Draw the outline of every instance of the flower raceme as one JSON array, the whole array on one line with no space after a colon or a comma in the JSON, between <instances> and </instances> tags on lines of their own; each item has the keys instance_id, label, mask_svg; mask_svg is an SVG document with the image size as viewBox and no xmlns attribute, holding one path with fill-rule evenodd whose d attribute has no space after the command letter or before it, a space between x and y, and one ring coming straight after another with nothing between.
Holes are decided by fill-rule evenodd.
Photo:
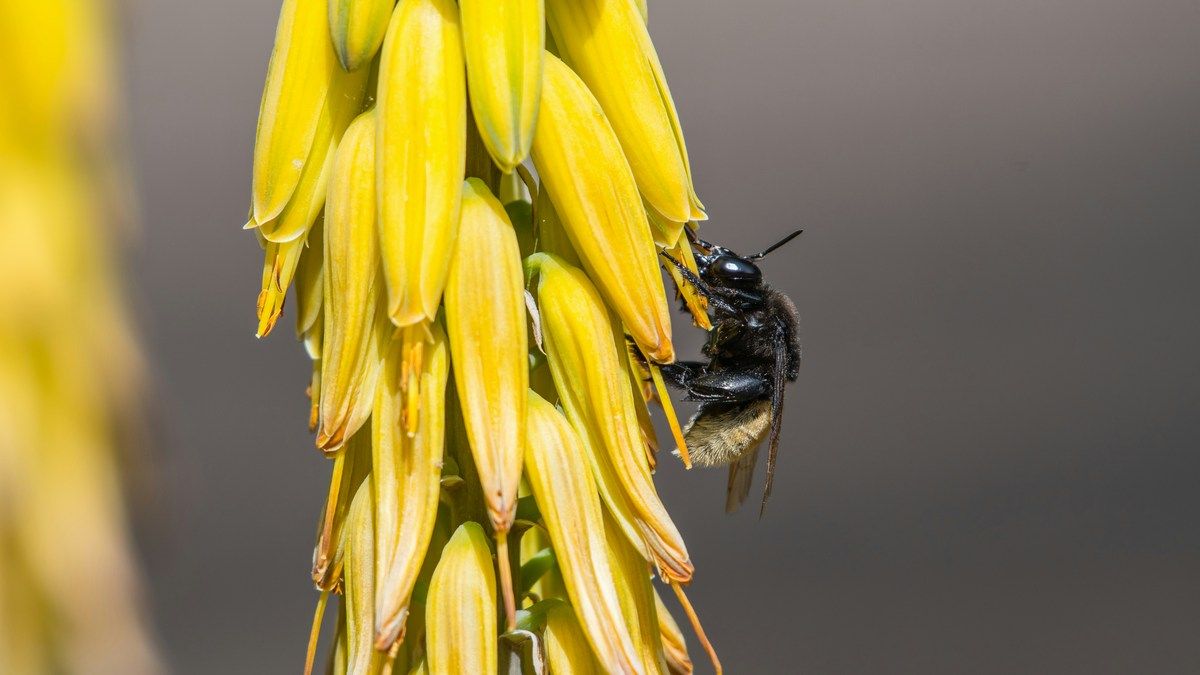
<instances>
[{"instance_id":1,"label":"flower raceme","mask_svg":"<svg viewBox=\"0 0 1200 675\"><path fill-rule=\"evenodd\" d=\"M653 591L652 571L680 595L694 570L682 538L653 484L655 442L645 382L674 357L669 309L659 258L660 246L687 262L683 229L705 216L695 193L679 121L644 22L644 3L624 0L284 0L260 110L249 223L265 252L257 334L268 335L282 313L288 288L296 287L296 331L312 361L309 424L333 470L313 552L313 581L321 593L307 667L313 667L322 613L331 594L340 597L336 636L328 650L332 673L489 673L519 665L556 672L667 673L691 669L682 635ZM686 289L685 299L700 326L707 321L702 300Z\"/></svg>"}]
</instances>

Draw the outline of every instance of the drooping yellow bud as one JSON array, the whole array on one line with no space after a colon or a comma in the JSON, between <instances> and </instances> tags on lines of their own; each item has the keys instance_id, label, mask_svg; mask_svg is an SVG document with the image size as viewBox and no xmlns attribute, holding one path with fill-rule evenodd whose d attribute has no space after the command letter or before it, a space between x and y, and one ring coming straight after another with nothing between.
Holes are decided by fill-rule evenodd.
<instances>
[{"instance_id":1,"label":"drooping yellow bud","mask_svg":"<svg viewBox=\"0 0 1200 675\"><path fill-rule=\"evenodd\" d=\"M274 242L287 242L303 236L313 225L325 205L328 182L339 141L350 124L362 110L368 76L365 70L350 74L336 67L326 103L321 114L312 146L292 195L284 209L274 218L266 222L258 222L259 232L266 240Z\"/></svg>"},{"instance_id":2,"label":"drooping yellow bud","mask_svg":"<svg viewBox=\"0 0 1200 675\"><path fill-rule=\"evenodd\" d=\"M253 221L262 225L278 216L291 198L312 149L331 80L338 66L330 38L325 0L285 0L281 12L260 110L254 153L253 188Z\"/></svg>"},{"instance_id":3,"label":"drooping yellow bud","mask_svg":"<svg viewBox=\"0 0 1200 675\"><path fill-rule=\"evenodd\" d=\"M547 611L543 637L546 654L546 662L550 673L557 675L590 675L616 671L606 670L597 660L589 644L572 607L565 603L557 603Z\"/></svg>"},{"instance_id":4,"label":"drooping yellow bud","mask_svg":"<svg viewBox=\"0 0 1200 675\"><path fill-rule=\"evenodd\" d=\"M471 448L493 528L499 533L507 532L513 521L521 473L528 380L527 332L521 260L516 235L502 206L480 180L472 178L464 181L459 236L445 292L446 322L453 358L456 387Z\"/></svg>"},{"instance_id":5,"label":"drooping yellow bud","mask_svg":"<svg viewBox=\"0 0 1200 675\"><path fill-rule=\"evenodd\" d=\"M467 522L459 527L443 550L429 586L426 609L426 642L428 671L440 675L495 675L498 665L496 587L491 553L482 527L475 522Z\"/></svg>"},{"instance_id":6,"label":"drooping yellow bud","mask_svg":"<svg viewBox=\"0 0 1200 675\"><path fill-rule=\"evenodd\" d=\"M373 444L373 462L371 476L375 497L375 528L376 594L375 603L376 647L384 651L403 636L413 587L421 570L436 519L444 444L445 420L445 400L449 361L445 334L436 322L427 327L418 325L405 328L386 350L372 416ZM405 354L411 352L411 342L425 340L416 391L404 391L403 372ZM419 400L415 432L411 437L405 432L403 416L405 396L416 396Z\"/></svg>"},{"instance_id":7,"label":"drooping yellow bud","mask_svg":"<svg viewBox=\"0 0 1200 675\"><path fill-rule=\"evenodd\" d=\"M641 659L647 664L646 672L666 674L666 665L656 611L650 566L622 533L610 516L606 515L604 519L610 566L613 571L613 583L617 590L623 619Z\"/></svg>"},{"instance_id":8,"label":"drooping yellow bud","mask_svg":"<svg viewBox=\"0 0 1200 675\"><path fill-rule=\"evenodd\" d=\"M461 0L462 33L472 111L484 143L495 162L505 173L509 173L528 156L532 141L542 83L542 64L545 26L543 0Z\"/></svg>"},{"instance_id":9,"label":"drooping yellow bud","mask_svg":"<svg viewBox=\"0 0 1200 675\"><path fill-rule=\"evenodd\" d=\"M382 44L393 8L396 0L329 0L328 10L331 35L334 48L343 68L348 71L354 71L369 63Z\"/></svg>"},{"instance_id":10,"label":"drooping yellow bud","mask_svg":"<svg viewBox=\"0 0 1200 675\"><path fill-rule=\"evenodd\" d=\"M582 443L565 418L549 403L535 393L529 392L527 470L531 487L549 534L569 596L594 652L605 672L646 672L631 637L625 628L608 558L601 504Z\"/></svg>"},{"instance_id":11,"label":"drooping yellow bud","mask_svg":"<svg viewBox=\"0 0 1200 675\"><path fill-rule=\"evenodd\" d=\"M598 103L580 79L562 62L548 53L545 58L544 83L532 154L536 166L576 252L603 295L647 356L660 364L674 361L669 312L649 223L628 164L615 135Z\"/></svg>"},{"instance_id":12,"label":"drooping yellow bud","mask_svg":"<svg viewBox=\"0 0 1200 675\"><path fill-rule=\"evenodd\" d=\"M367 420L373 404L375 385L380 367L380 331L379 306L382 293L375 223L375 111L370 111L360 116L349 128L339 148L333 168L325 222L324 320L319 431L316 446L328 452L335 450Z\"/></svg>"},{"instance_id":13,"label":"drooping yellow bud","mask_svg":"<svg viewBox=\"0 0 1200 675\"><path fill-rule=\"evenodd\" d=\"M306 240L307 245L298 263L295 276L297 305L296 310L296 336L304 340L312 358L320 358L319 340L314 346L309 344L308 335L322 331L318 326L323 300L324 238L324 228L319 215L318 221L311 230Z\"/></svg>"},{"instance_id":14,"label":"drooping yellow bud","mask_svg":"<svg viewBox=\"0 0 1200 675\"><path fill-rule=\"evenodd\" d=\"M379 127L378 132L379 237L388 292L389 315L394 323L403 326L436 317L457 233L466 147L466 89L458 10L453 0L404 0L394 12L382 50L378 96Z\"/></svg>"},{"instance_id":15,"label":"drooping yellow bud","mask_svg":"<svg viewBox=\"0 0 1200 675\"><path fill-rule=\"evenodd\" d=\"M690 675L695 668L688 654L683 632L665 605L656 589L654 595L656 611L666 664L671 675Z\"/></svg>"},{"instance_id":16,"label":"drooping yellow bud","mask_svg":"<svg viewBox=\"0 0 1200 675\"><path fill-rule=\"evenodd\" d=\"M344 530L344 600L346 611L347 673L377 673L385 655L373 648L374 624L373 604L375 599L373 502L370 486L364 484L359 487L350 505L346 526Z\"/></svg>"},{"instance_id":17,"label":"drooping yellow bud","mask_svg":"<svg viewBox=\"0 0 1200 675\"><path fill-rule=\"evenodd\" d=\"M687 583L694 570L680 535L657 494L649 471L624 353L624 336L614 329L614 324L596 289L581 270L566 265L550 254L535 254L527 264L539 274L538 297L544 341L553 379L566 415L588 448L602 496L620 521L624 511L632 514L637 533L630 533L626 521L622 528L632 545L651 554L664 577Z\"/></svg>"},{"instance_id":18,"label":"drooping yellow bud","mask_svg":"<svg viewBox=\"0 0 1200 675\"><path fill-rule=\"evenodd\" d=\"M317 589L328 590L335 588L341 579L344 554L343 545L345 540L343 533L352 499L370 471L371 437L369 430L364 429L350 438L334 458L329 488L318 526L311 575Z\"/></svg>"},{"instance_id":19,"label":"drooping yellow bud","mask_svg":"<svg viewBox=\"0 0 1200 675\"><path fill-rule=\"evenodd\" d=\"M634 2L627 0L546 0L547 20L562 58L574 69L599 101L620 141L641 191L649 203L666 219L679 223L706 218L702 205L694 193L687 152L675 107L645 22Z\"/></svg>"}]
</instances>

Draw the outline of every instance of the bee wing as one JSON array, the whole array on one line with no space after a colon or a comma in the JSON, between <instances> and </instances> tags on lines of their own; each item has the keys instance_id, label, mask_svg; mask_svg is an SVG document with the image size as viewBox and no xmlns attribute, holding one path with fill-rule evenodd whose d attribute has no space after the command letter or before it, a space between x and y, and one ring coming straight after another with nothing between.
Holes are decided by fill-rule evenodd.
<instances>
[{"instance_id":1,"label":"bee wing","mask_svg":"<svg viewBox=\"0 0 1200 675\"><path fill-rule=\"evenodd\" d=\"M726 502L725 507L726 513L732 513L739 509L748 496L752 483L757 462L758 445L745 452L729 466Z\"/></svg>"},{"instance_id":2,"label":"bee wing","mask_svg":"<svg viewBox=\"0 0 1200 675\"><path fill-rule=\"evenodd\" d=\"M769 449L766 472L766 480L759 515L760 519L764 514L766 505L772 490L781 427L788 355L786 331L779 325L774 340L775 361L773 374L774 384L771 399L769 443Z\"/></svg>"}]
</instances>

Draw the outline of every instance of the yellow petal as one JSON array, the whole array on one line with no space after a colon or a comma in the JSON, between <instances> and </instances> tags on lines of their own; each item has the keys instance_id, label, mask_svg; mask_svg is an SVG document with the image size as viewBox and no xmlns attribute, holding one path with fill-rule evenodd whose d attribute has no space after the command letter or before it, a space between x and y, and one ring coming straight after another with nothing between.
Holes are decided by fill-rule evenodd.
<instances>
[{"instance_id":1,"label":"yellow petal","mask_svg":"<svg viewBox=\"0 0 1200 675\"><path fill-rule=\"evenodd\" d=\"M469 179L463 183L461 220L458 241L445 291L446 323L453 357L456 386L473 455L493 528L498 533L507 532L513 521L521 473L528 377L527 332L521 260L515 233L502 206L479 179Z\"/></svg>"},{"instance_id":2,"label":"yellow petal","mask_svg":"<svg viewBox=\"0 0 1200 675\"><path fill-rule=\"evenodd\" d=\"M655 603L650 567L615 524L612 518L606 515L604 519L610 565L613 571L613 583L617 590L625 624L643 661L647 666L646 672L666 673L666 667Z\"/></svg>"},{"instance_id":3,"label":"yellow petal","mask_svg":"<svg viewBox=\"0 0 1200 675\"><path fill-rule=\"evenodd\" d=\"M482 527L474 522L467 522L460 526L443 550L429 586L426 610L426 655L429 671L441 675L487 675L496 673L498 660L497 631L496 583L490 550Z\"/></svg>"},{"instance_id":4,"label":"yellow petal","mask_svg":"<svg viewBox=\"0 0 1200 675\"><path fill-rule=\"evenodd\" d=\"M547 54L543 91L532 153L537 168L576 252L605 298L648 357L663 364L674 360L669 313L649 224L630 169L615 136L597 102L580 79L559 60Z\"/></svg>"},{"instance_id":5,"label":"yellow petal","mask_svg":"<svg viewBox=\"0 0 1200 675\"><path fill-rule=\"evenodd\" d=\"M387 349L372 416L373 444L373 464L371 478L375 490L376 564L376 648L386 650L403 635L413 587L421 570L436 519L444 444L445 418L445 399L449 362L445 336L438 323L428 326L415 326L404 329ZM425 340L418 382L419 411L415 434L410 438L403 427L404 396L402 374L406 344Z\"/></svg>"},{"instance_id":6,"label":"yellow petal","mask_svg":"<svg viewBox=\"0 0 1200 675\"><path fill-rule=\"evenodd\" d=\"M258 324L256 336L260 338L267 336L273 329L281 315L287 292L294 278L298 264L305 247L305 241L300 239L280 244L267 241L264 251L264 262L262 274L262 284L256 305Z\"/></svg>"},{"instance_id":7,"label":"yellow petal","mask_svg":"<svg viewBox=\"0 0 1200 675\"><path fill-rule=\"evenodd\" d=\"M373 648L374 624L373 604L375 595L373 506L370 486L365 484L360 486L351 503L344 533L344 600L346 612L347 669L349 673L366 673L377 672L382 665L384 654Z\"/></svg>"},{"instance_id":8,"label":"yellow petal","mask_svg":"<svg viewBox=\"0 0 1200 675\"><path fill-rule=\"evenodd\" d=\"M472 110L484 143L495 162L505 173L509 173L528 156L532 141L541 87L545 24L543 0L461 0L462 34Z\"/></svg>"},{"instance_id":9,"label":"yellow petal","mask_svg":"<svg viewBox=\"0 0 1200 675\"><path fill-rule=\"evenodd\" d=\"M379 367L379 331L380 267L376 241L375 180L375 112L369 111L358 118L346 133L335 160L325 221L324 327L319 428L316 445L327 452L335 450L365 422L371 410Z\"/></svg>"},{"instance_id":10,"label":"yellow petal","mask_svg":"<svg viewBox=\"0 0 1200 675\"><path fill-rule=\"evenodd\" d=\"M348 126L362 110L362 103L366 93L367 71L346 73L337 68L330 87L327 100L321 115L311 149L302 169L299 180L287 204L277 217L265 223L260 223L259 231L266 240L280 243L294 240L309 231L324 206L326 199L326 189L338 144Z\"/></svg>"},{"instance_id":11,"label":"yellow petal","mask_svg":"<svg viewBox=\"0 0 1200 675\"><path fill-rule=\"evenodd\" d=\"M655 491L646 458L646 452L637 417L624 349L624 336L614 329L614 324L598 293L584 273L547 254L535 254L528 264L538 272L538 298L546 350L554 382L568 419L585 443L606 504L619 515L625 508L631 512L638 531L633 535L625 528L632 545L642 549L643 541L665 578L686 582L692 577L692 567L683 540Z\"/></svg>"},{"instance_id":12,"label":"yellow petal","mask_svg":"<svg viewBox=\"0 0 1200 675\"><path fill-rule=\"evenodd\" d=\"M576 71L600 103L619 138L639 187L648 202L667 219L678 222L704 218L702 206L694 195L687 154L674 105L643 18L634 3L627 0L546 0L548 23L563 59Z\"/></svg>"},{"instance_id":13,"label":"yellow petal","mask_svg":"<svg viewBox=\"0 0 1200 675\"><path fill-rule=\"evenodd\" d=\"M329 22L334 47L341 64L347 71L353 71L370 62L382 44L391 15L395 0L329 0Z\"/></svg>"},{"instance_id":14,"label":"yellow petal","mask_svg":"<svg viewBox=\"0 0 1200 675\"><path fill-rule=\"evenodd\" d=\"M325 0L285 0L281 12L260 110L254 153L253 192L253 220L262 225L278 216L292 196L312 147L330 83L337 66L330 38Z\"/></svg>"},{"instance_id":15,"label":"yellow petal","mask_svg":"<svg viewBox=\"0 0 1200 675\"><path fill-rule=\"evenodd\" d=\"M644 22L648 22L648 0L635 0L635 3L642 18Z\"/></svg>"},{"instance_id":16,"label":"yellow petal","mask_svg":"<svg viewBox=\"0 0 1200 675\"><path fill-rule=\"evenodd\" d=\"M607 672L646 672L631 637L626 631L607 553L601 504L582 443L565 418L539 395L530 392L527 458L527 469L531 486L550 536L568 594L595 654Z\"/></svg>"},{"instance_id":17,"label":"yellow petal","mask_svg":"<svg viewBox=\"0 0 1200 675\"><path fill-rule=\"evenodd\" d=\"M654 596L656 611L666 664L671 675L690 675L693 671L693 664L688 654L683 632L675 621L656 590Z\"/></svg>"},{"instance_id":18,"label":"yellow petal","mask_svg":"<svg viewBox=\"0 0 1200 675\"><path fill-rule=\"evenodd\" d=\"M543 637L546 651L546 662L550 673L557 675L597 675L606 672L593 653L576 616L571 606L560 602L547 611Z\"/></svg>"},{"instance_id":19,"label":"yellow petal","mask_svg":"<svg viewBox=\"0 0 1200 675\"><path fill-rule=\"evenodd\" d=\"M323 294L322 282L324 262L324 227L319 221L308 234L306 247L300 258L296 271L296 297L297 301L296 332L297 336L303 339L315 329L320 317ZM310 352L310 357L319 358L319 346L314 353Z\"/></svg>"},{"instance_id":20,"label":"yellow petal","mask_svg":"<svg viewBox=\"0 0 1200 675\"><path fill-rule=\"evenodd\" d=\"M329 590L334 588L341 579L344 553L343 546L344 542L343 531L352 499L370 471L371 434L364 430L352 437L335 456L327 498L318 524L317 541L313 554L312 580L318 589Z\"/></svg>"},{"instance_id":21,"label":"yellow petal","mask_svg":"<svg viewBox=\"0 0 1200 675\"><path fill-rule=\"evenodd\" d=\"M451 0L404 0L394 12L383 47L379 79L378 182L381 187L379 235L389 299L389 314L393 322L402 326L435 317L445 283L458 225L466 146L466 86L457 5Z\"/></svg>"}]
</instances>

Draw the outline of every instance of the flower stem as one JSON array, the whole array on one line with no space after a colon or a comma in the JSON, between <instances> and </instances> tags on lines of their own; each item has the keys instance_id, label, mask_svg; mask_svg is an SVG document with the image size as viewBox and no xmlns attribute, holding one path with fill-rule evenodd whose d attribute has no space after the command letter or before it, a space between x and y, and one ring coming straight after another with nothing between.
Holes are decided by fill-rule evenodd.
<instances>
[{"instance_id":1,"label":"flower stem","mask_svg":"<svg viewBox=\"0 0 1200 675\"><path fill-rule=\"evenodd\" d=\"M508 546L508 532L496 532L497 559L504 606L506 631L513 631L516 627L516 608L511 565Z\"/></svg>"}]
</instances>

